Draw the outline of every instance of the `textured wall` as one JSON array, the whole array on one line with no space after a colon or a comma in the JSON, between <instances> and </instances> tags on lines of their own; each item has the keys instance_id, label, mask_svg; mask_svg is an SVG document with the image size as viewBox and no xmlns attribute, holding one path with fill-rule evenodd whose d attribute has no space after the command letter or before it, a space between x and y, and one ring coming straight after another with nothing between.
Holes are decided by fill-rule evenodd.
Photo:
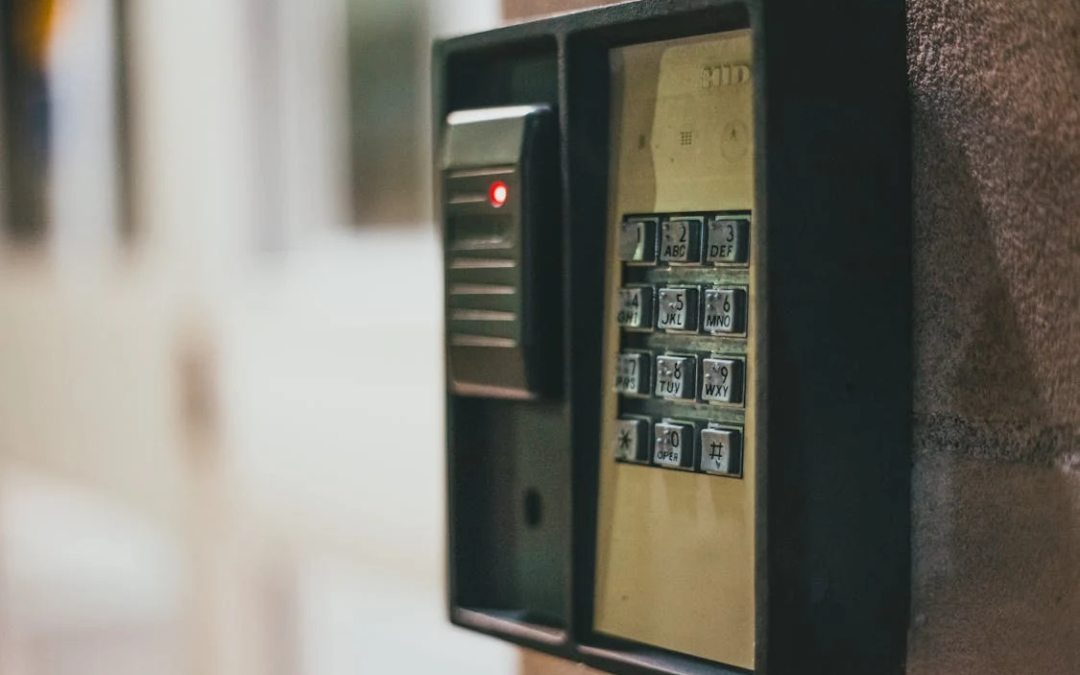
<instances>
[{"instance_id":1,"label":"textured wall","mask_svg":"<svg viewBox=\"0 0 1080 675\"><path fill-rule=\"evenodd\" d=\"M913 91L916 297L916 432L914 492L914 589L909 671L914 675L1075 675L1080 672L1080 0L909 0L910 76ZM503 0L508 19L605 3L585 0ZM527 659L527 672L549 672L541 663Z\"/></svg>"},{"instance_id":2,"label":"textured wall","mask_svg":"<svg viewBox=\"0 0 1080 675\"><path fill-rule=\"evenodd\" d=\"M913 90L917 365L914 500L915 585L909 672L920 675L1017 673L1080 674L1080 4L1075 0L909 0L910 70Z\"/></svg>"}]
</instances>

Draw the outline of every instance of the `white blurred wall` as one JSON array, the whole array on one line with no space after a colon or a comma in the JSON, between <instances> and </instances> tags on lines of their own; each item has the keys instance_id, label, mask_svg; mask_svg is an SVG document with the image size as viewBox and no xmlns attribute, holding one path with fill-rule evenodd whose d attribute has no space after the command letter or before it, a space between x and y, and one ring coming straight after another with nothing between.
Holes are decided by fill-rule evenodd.
<instances>
[{"instance_id":1,"label":"white blurred wall","mask_svg":"<svg viewBox=\"0 0 1080 675\"><path fill-rule=\"evenodd\" d=\"M443 606L443 498L440 259L432 225L359 229L349 226L343 7L333 0L141 0L130 2L136 239L129 245L76 230L27 252L0 248L0 675L181 674L509 673L516 667L512 649L449 627ZM495 24L498 1L431 2L431 32L460 33Z\"/></svg>"}]
</instances>

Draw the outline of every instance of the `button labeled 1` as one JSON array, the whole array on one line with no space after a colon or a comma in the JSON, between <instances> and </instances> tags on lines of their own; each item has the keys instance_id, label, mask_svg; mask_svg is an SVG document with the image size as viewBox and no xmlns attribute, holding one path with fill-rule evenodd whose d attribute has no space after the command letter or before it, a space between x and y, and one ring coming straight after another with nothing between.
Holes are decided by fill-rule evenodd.
<instances>
[{"instance_id":1,"label":"button labeled 1","mask_svg":"<svg viewBox=\"0 0 1080 675\"><path fill-rule=\"evenodd\" d=\"M615 388L619 393L633 395L647 395L649 378L649 358L647 354L641 353L624 353L619 355L616 366L616 377Z\"/></svg>"},{"instance_id":2,"label":"button labeled 1","mask_svg":"<svg viewBox=\"0 0 1080 675\"><path fill-rule=\"evenodd\" d=\"M676 399L694 399L694 384L696 372L696 358L691 356L677 356L665 355L656 358L655 396Z\"/></svg>"},{"instance_id":3,"label":"button labeled 1","mask_svg":"<svg viewBox=\"0 0 1080 675\"><path fill-rule=\"evenodd\" d=\"M743 263L747 262L749 221L744 218L718 217L709 222L707 229L706 256L706 262L724 264Z\"/></svg>"},{"instance_id":4,"label":"button labeled 1","mask_svg":"<svg viewBox=\"0 0 1080 675\"><path fill-rule=\"evenodd\" d=\"M703 362L703 374L701 392L702 400L721 403L742 403L743 362L738 360L715 358L705 358Z\"/></svg>"},{"instance_id":5,"label":"button labeled 1","mask_svg":"<svg viewBox=\"0 0 1080 675\"><path fill-rule=\"evenodd\" d=\"M681 263L700 262L701 218L677 218L664 221L661 226L660 261Z\"/></svg>"},{"instance_id":6,"label":"button labeled 1","mask_svg":"<svg viewBox=\"0 0 1080 675\"><path fill-rule=\"evenodd\" d=\"M696 331L698 308L698 290L693 288L660 288L658 295L658 307L657 327L662 329Z\"/></svg>"},{"instance_id":7,"label":"button labeled 1","mask_svg":"<svg viewBox=\"0 0 1080 675\"><path fill-rule=\"evenodd\" d=\"M648 428L648 421L641 419L619 419L615 424L614 446L616 460L639 463L647 463L649 459Z\"/></svg>"},{"instance_id":8,"label":"button labeled 1","mask_svg":"<svg viewBox=\"0 0 1080 675\"><path fill-rule=\"evenodd\" d=\"M654 445L653 460L656 465L670 468L687 469L693 467L694 444L694 429L692 424L665 421L654 425Z\"/></svg>"},{"instance_id":9,"label":"button labeled 1","mask_svg":"<svg viewBox=\"0 0 1080 675\"><path fill-rule=\"evenodd\" d=\"M729 429L709 428L701 431L701 458L699 467L703 472L722 475L741 476L741 437L738 431Z\"/></svg>"},{"instance_id":10,"label":"button labeled 1","mask_svg":"<svg viewBox=\"0 0 1080 675\"><path fill-rule=\"evenodd\" d=\"M619 260L632 263L651 263L655 262L656 236L656 219L626 219L619 225L617 247Z\"/></svg>"},{"instance_id":11,"label":"button labeled 1","mask_svg":"<svg viewBox=\"0 0 1080 675\"><path fill-rule=\"evenodd\" d=\"M651 327L652 323L652 288L646 287L632 287L619 289L618 308L616 318L618 325L625 328L644 329Z\"/></svg>"},{"instance_id":12,"label":"button labeled 1","mask_svg":"<svg viewBox=\"0 0 1080 675\"><path fill-rule=\"evenodd\" d=\"M742 333L745 329L745 291L736 289L707 289L705 293L705 303L703 319L703 326L705 330L715 334L722 333Z\"/></svg>"}]
</instances>

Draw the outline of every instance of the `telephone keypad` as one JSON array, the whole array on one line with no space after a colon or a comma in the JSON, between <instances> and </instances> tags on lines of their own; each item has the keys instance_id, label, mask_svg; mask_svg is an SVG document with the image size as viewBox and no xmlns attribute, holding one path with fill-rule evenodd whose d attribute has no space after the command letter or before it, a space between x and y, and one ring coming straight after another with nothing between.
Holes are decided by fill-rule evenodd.
<instances>
[{"instance_id":1,"label":"telephone keypad","mask_svg":"<svg viewBox=\"0 0 1080 675\"><path fill-rule=\"evenodd\" d=\"M619 395L617 415L609 421L613 432L607 435L615 461L688 471L704 475L742 478L746 411L746 384L753 368L748 356L751 333L749 247L751 216L746 210L692 214L664 213L626 215L615 223L615 257L621 270L619 287L612 291L613 306L608 320L618 331L619 351L614 354L615 390Z\"/></svg>"}]
</instances>

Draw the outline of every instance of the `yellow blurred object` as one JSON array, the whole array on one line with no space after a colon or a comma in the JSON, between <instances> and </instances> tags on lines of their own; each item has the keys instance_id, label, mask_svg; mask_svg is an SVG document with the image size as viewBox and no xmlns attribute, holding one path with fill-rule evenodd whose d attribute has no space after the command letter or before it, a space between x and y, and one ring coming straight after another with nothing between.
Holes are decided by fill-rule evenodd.
<instances>
[{"instance_id":1,"label":"yellow blurred object","mask_svg":"<svg viewBox=\"0 0 1080 675\"><path fill-rule=\"evenodd\" d=\"M16 51L24 61L40 67L44 64L49 46L55 34L62 8L63 0L24 0L17 5L15 20L15 41Z\"/></svg>"}]
</instances>

